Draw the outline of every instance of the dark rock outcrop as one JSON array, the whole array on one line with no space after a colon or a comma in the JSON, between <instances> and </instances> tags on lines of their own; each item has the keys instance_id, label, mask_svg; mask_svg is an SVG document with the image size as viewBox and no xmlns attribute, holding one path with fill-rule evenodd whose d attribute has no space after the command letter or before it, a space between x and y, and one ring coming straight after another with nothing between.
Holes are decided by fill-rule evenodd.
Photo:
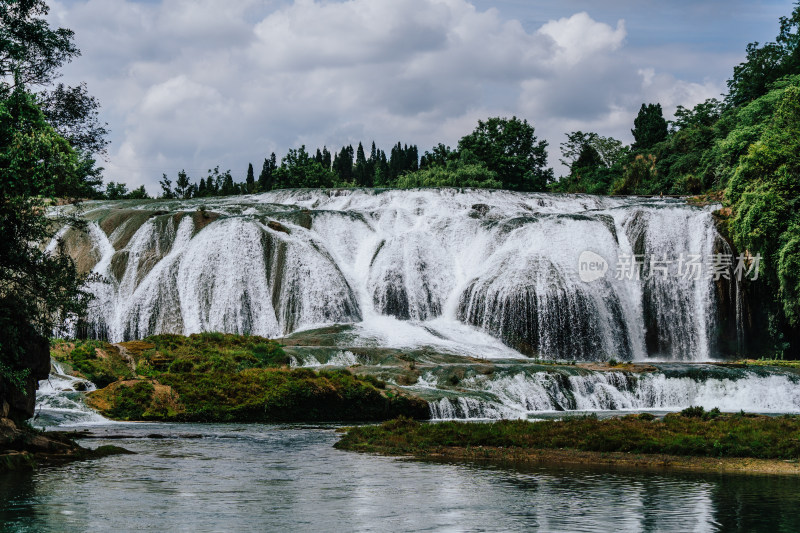
<instances>
[{"instance_id":1,"label":"dark rock outcrop","mask_svg":"<svg viewBox=\"0 0 800 533\"><path fill-rule=\"evenodd\" d=\"M49 341L31 330L23 342L23 358L18 368L29 370L28 375L24 380L22 389L17 388L7 381L0 378L0 413L4 417L19 422L34 416L35 400L35 394L38 387L38 381L48 378L50 367Z\"/></svg>"}]
</instances>

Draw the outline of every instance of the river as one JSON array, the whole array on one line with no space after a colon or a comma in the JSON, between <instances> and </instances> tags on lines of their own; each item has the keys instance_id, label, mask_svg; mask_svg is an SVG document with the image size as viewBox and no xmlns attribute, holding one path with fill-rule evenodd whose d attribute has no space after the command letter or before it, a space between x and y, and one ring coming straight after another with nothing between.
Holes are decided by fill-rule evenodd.
<instances>
[{"instance_id":1,"label":"river","mask_svg":"<svg viewBox=\"0 0 800 533\"><path fill-rule=\"evenodd\" d=\"M117 444L137 453L28 472L0 475L0 520L9 531L368 531L800 531L800 478L687 474L568 466L519 467L425 462L344 452L332 448L338 437L334 426L231 424L115 424L90 425L94 435L124 435L129 438L85 440L84 445Z\"/></svg>"}]
</instances>

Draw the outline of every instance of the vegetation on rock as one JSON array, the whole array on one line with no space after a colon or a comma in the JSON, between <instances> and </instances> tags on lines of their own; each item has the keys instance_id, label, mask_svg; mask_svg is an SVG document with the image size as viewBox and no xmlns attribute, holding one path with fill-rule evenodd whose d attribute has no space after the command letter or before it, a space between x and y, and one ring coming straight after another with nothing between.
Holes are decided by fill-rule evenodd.
<instances>
[{"instance_id":1,"label":"vegetation on rock","mask_svg":"<svg viewBox=\"0 0 800 533\"><path fill-rule=\"evenodd\" d=\"M86 378L116 376L114 382L87 396L88 404L110 418L125 420L201 421L248 421L257 422L294 421L381 420L403 415L426 419L429 415L427 403L404 393L371 376L355 376L345 369L314 371L303 368L287 368L289 359L277 342L256 336L244 336L216 333L205 333L187 336L160 335L114 345L97 341L86 341L73 344L55 344L53 357L62 360Z\"/></svg>"}]
</instances>

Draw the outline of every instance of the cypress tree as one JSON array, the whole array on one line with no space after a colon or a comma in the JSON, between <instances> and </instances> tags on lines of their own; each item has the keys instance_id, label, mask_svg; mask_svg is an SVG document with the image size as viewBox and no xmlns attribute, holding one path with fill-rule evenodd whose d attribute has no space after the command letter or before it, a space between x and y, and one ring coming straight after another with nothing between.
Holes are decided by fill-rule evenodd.
<instances>
[{"instance_id":1,"label":"cypress tree","mask_svg":"<svg viewBox=\"0 0 800 533\"><path fill-rule=\"evenodd\" d=\"M253 193L255 190L255 184L254 171L252 163L249 163L248 166L246 180L246 193Z\"/></svg>"},{"instance_id":2,"label":"cypress tree","mask_svg":"<svg viewBox=\"0 0 800 533\"><path fill-rule=\"evenodd\" d=\"M272 190L275 186L275 176L274 174L277 167L276 156L274 152L272 152L270 158L265 158L260 175L258 180L259 190L263 192Z\"/></svg>"},{"instance_id":3,"label":"cypress tree","mask_svg":"<svg viewBox=\"0 0 800 533\"><path fill-rule=\"evenodd\" d=\"M643 104L634 122L634 127L631 131L634 138L632 149L638 151L650 149L656 144L667 139L668 133L668 127L667 122L663 117L662 108L660 104Z\"/></svg>"},{"instance_id":4,"label":"cypress tree","mask_svg":"<svg viewBox=\"0 0 800 533\"><path fill-rule=\"evenodd\" d=\"M324 145L322 152L322 163L323 167L327 170L331 170L332 163L331 154L325 146Z\"/></svg>"}]
</instances>

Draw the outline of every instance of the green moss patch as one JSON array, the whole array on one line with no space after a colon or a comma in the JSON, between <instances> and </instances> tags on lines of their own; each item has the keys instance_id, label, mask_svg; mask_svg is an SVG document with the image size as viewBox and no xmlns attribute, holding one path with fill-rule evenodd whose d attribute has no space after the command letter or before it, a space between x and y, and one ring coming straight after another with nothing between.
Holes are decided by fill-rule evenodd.
<instances>
[{"instance_id":1,"label":"green moss patch","mask_svg":"<svg viewBox=\"0 0 800 533\"><path fill-rule=\"evenodd\" d=\"M119 380L129 379L133 378L133 372L123 357L118 347L103 341L88 340L71 342L56 340L51 347L51 357L60 362L66 363L75 375L82 377L94 383L99 387L104 387Z\"/></svg>"}]
</instances>

